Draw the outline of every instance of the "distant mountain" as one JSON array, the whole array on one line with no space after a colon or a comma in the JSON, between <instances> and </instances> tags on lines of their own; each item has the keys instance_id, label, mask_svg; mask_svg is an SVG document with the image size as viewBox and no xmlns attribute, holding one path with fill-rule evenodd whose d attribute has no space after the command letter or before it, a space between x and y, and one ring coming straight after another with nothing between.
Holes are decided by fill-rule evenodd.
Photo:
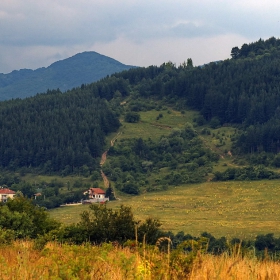
<instances>
[{"instance_id":1,"label":"distant mountain","mask_svg":"<svg viewBox=\"0 0 280 280\"><path fill-rule=\"evenodd\" d=\"M45 69L45 67L34 70L24 69L12 71L11 73L5 74L0 73L0 100L6 100L14 98L23 98L45 92L49 89L55 89L59 88L62 92L79 86L82 84L86 84L94 82L111 74L135 67L133 66L123 64L111 58L92 51L90 52L85 52L77 54L69 58L55 62Z\"/></svg>"}]
</instances>

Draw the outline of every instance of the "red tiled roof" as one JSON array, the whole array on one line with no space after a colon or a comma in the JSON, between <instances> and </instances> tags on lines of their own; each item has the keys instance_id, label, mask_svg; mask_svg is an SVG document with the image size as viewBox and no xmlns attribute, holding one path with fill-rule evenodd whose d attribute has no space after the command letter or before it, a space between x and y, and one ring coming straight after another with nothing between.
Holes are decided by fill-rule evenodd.
<instances>
[{"instance_id":1,"label":"red tiled roof","mask_svg":"<svg viewBox=\"0 0 280 280\"><path fill-rule=\"evenodd\" d=\"M15 192L11 190L6 188L2 188L1 190L0 188L0 194L15 194Z\"/></svg>"},{"instance_id":2,"label":"red tiled roof","mask_svg":"<svg viewBox=\"0 0 280 280\"><path fill-rule=\"evenodd\" d=\"M96 194L105 194L105 191L99 188L90 188L91 191Z\"/></svg>"}]
</instances>

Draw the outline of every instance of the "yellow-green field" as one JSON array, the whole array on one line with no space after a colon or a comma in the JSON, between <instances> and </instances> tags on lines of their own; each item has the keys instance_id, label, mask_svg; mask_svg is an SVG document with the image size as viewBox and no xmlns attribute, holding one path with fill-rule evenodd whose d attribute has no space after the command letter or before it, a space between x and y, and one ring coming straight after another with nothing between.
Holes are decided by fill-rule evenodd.
<instances>
[{"instance_id":1,"label":"yellow-green field","mask_svg":"<svg viewBox=\"0 0 280 280\"><path fill-rule=\"evenodd\" d=\"M182 231L196 236L205 231L209 232L215 236L238 237L244 239L254 238L258 234L274 233L277 237L280 235L280 180L265 181L223 182L211 182L195 185L188 185L180 187L174 187L165 192L151 193L147 193L143 195L130 197L121 197L121 200L109 202L108 207L117 208L122 204L132 207L134 213L137 219L143 220L147 217L159 218L162 223L162 230L177 232ZM85 205L77 206L62 207L50 211L51 215L66 224L78 222L80 213L89 207Z\"/></svg>"}]
</instances>

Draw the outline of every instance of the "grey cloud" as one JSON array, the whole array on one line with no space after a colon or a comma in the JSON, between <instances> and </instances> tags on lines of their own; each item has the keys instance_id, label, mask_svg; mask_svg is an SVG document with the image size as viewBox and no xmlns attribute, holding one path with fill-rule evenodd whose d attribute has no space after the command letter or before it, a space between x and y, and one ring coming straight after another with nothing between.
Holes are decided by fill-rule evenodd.
<instances>
[{"instance_id":1,"label":"grey cloud","mask_svg":"<svg viewBox=\"0 0 280 280\"><path fill-rule=\"evenodd\" d=\"M170 29L171 34L176 37L185 37L190 38L203 36L201 37L209 37L218 33L223 33L223 29L222 31L221 28L215 26L205 25L206 24L200 25L196 25L195 23L192 22L188 23L181 23L175 26Z\"/></svg>"},{"instance_id":2,"label":"grey cloud","mask_svg":"<svg viewBox=\"0 0 280 280\"><path fill-rule=\"evenodd\" d=\"M86 50L87 46L92 46L98 44L110 44L122 37L124 41L139 45L151 40L166 40L171 37L175 44L182 39L207 38L228 35L234 35L256 41L259 37L266 38L273 36L279 37L280 4L275 0L267 0L262 10L262 0L237 0L233 1L219 0L163 0L159 1L137 0L50 0L46 1L40 0L2 0L0 8L0 46L7 54L12 47L20 48L45 47L55 48L54 53L42 54L46 56L45 61L49 61L47 57L56 55L64 57L72 50L81 49ZM3 59L0 53L0 61L3 61L2 68L9 63L7 59Z\"/></svg>"},{"instance_id":3,"label":"grey cloud","mask_svg":"<svg viewBox=\"0 0 280 280\"><path fill-rule=\"evenodd\" d=\"M82 1L80 5L73 1L50 1L48 5L42 7L33 1L29 1L32 5L32 9L25 9L17 16L4 19L0 19L0 43L8 45L64 45L84 43L107 42L113 41L120 36L139 41L150 38L175 37L193 38L193 37L218 35L230 32L247 36L258 34L260 30L267 30L269 18L258 22L259 14L251 14L250 10L232 11L229 4L219 1L172 1L162 1L160 5L156 2L134 1L130 3L126 1L109 2ZM202 25L196 26L193 21L201 21ZM175 24L179 21L188 21L188 23ZM61 3L61 5L57 4L53 6L53 3ZM276 30L271 27L271 32Z\"/></svg>"}]
</instances>

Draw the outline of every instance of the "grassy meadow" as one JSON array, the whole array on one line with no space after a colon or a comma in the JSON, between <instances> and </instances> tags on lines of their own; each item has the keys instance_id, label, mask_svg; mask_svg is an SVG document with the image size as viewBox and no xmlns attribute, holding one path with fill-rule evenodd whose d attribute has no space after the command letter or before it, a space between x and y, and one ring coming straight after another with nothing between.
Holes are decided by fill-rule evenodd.
<instances>
[{"instance_id":1,"label":"grassy meadow","mask_svg":"<svg viewBox=\"0 0 280 280\"><path fill-rule=\"evenodd\" d=\"M136 123L130 123L124 122L121 118L122 127L119 129L122 133L119 139L126 138L137 138L141 137L144 139L152 138L153 139L159 139L160 136L169 134L173 128L183 128L186 123L193 123L193 119L199 114L195 111L187 111L183 114L170 108L164 110L153 110L144 112L140 112L140 122ZM164 117L157 119L160 114Z\"/></svg>"},{"instance_id":2,"label":"grassy meadow","mask_svg":"<svg viewBox=\"0 0 280 280\"><path fill-rule=\"evenodd\" d=\"M175 233L182 231L197 236L202 232L206 231L212 234L216 237L224 236L229 237L238 237L242 239L253 239L256 235L261 234L273 233L278 237L280 233L280 180L265 180L263 181L223 182L208 182L200 184L174 187L162 192L147 193L137 196L121 196L120 200L108 202L108 207L117 208L122 204L131 207L136 218L142 220L148 217L158 218L162 223L162 229L166 231L171 231ZM79 221L79 214L83 211L88 209L87 205L61 207L50 211L51 216L67 224L74 223Z\"/></svg>"}]
</instances>

